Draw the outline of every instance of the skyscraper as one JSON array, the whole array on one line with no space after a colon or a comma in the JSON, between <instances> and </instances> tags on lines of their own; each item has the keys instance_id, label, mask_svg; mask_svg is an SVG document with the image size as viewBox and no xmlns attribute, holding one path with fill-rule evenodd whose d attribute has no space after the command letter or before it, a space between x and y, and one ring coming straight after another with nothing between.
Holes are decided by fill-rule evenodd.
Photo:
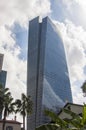
<instances>
[{"instance_id":1,"label":"skyscraper","mask_svg":"<svg viewBox=\"0 0 86 130\"><path fill-rule=\"evenodd\" d=\"M3 70L2 69L3 61L4 55L2 54L0 54L0 85L1 83L3 87L5 87L6 79L7 72Z\"/></svg>"},{"instance_id":2,"label":"skyscraper","mask_svg":"<svg viewBox=\"0 0 86 130\"><path fill-rule=\"evenodd\" d=\"M31 96L33 103L33 111L32 115L28 117L27 122L28 125L27 126L28 130L34 130L35 128L36 127L46 122L45 116L44 116L43 112L45 108L50 109L51 109L56 112L58 111L58 109L64 106L66 100L67 101L72 102L72 97L70 85L68 70L66 60L65 52L62 40L58 30L57 30L55 26L52 22L48 17L44 18L43 19L41 23L39 23L39 17L37 17L29 22L29 36L28 55L28 60L27 87L27 94Z\"/></svg>"},{"instance_id":3,"label":"skyscraper","mask_svg":"<svg viewBox=\"0 0 86 130\"><path fill-rule=\"evenodd\" d=\"M2 54L0 54L0 73L2 69L3 59L4 55Z\"/></svg>"},{"instance_id":4,"label":"skyscraper","mask_svg":"<svg viewBox=\"0 0 86 130\"><path fill-rule=\"evenodd\" d=\"M0 54L0 83L4 88L6 83L6 78L7 72L3 70L2 71L3 59L4 55L2 54ZM0 113L0 120L2 117L2 113Z\"/></svg>"}]
</instances>

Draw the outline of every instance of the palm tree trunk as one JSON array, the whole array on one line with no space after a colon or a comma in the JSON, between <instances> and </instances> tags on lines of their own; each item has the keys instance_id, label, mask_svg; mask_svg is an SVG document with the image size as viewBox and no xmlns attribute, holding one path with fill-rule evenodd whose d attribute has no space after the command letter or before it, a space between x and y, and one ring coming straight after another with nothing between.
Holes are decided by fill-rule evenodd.
<instances>
[{"instance_id":1,"label":"palm tree trunk","mask_svg":"<svg viewBox=\"0 0 86 130\"><path fill-rule=\"evenodd\" d=\"M3 124L3 130L5 130L5 126L6 120L6 110L5 108L4 113Z\"/></svg>"},{"instance_id":2,"label":"palm tree trunk","mask_svg":"<svg viewBox=\"0 0 86 130\"><path fill-rule=\"evenodd\" d=\"M25 130L25 116L23 114L23 130Z\"/></svg>"},{"instance_id":3,"label":"palm tree trunk","mask_svg":"<svg viewBox=\"0 0 86 130\"><path fill-rule=\"evenodd\" d=\"M3 122L3 130L5 130L5 125L6 121L5 123L6 119L4 117Z\"/></svg>"}]
</instances>

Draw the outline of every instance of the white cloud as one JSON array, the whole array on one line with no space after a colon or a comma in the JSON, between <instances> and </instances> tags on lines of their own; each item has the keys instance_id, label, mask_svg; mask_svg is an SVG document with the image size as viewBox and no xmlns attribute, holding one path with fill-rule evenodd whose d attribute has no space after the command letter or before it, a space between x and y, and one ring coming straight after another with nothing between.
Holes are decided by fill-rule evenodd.
<instances>
[{"instance_id":1,"label":"white cloud","mask_svg":"<svg viewBox=\"0 0 86 130\"><path fill-rule=\"evenodd\" d=\"M62 0L62 2L66 5L68 9L71 9L74 4L78 4L80 7L81 8L86 10L86 0L80 1L82 0L71 0L73 1L69 0Z\"/></svg>"},{"instance_id":2,"label":"white cloud","mask_svg":"<svg viewBox=\"0 0 86 130\"><path fill-rule=\"evenodd\" d=\"M22 1L24 0L9 0L9 2L5 0L1 0L0 5L0 38L0 53L4 53L5 57L4 62L4 66L3 68L8 71L7 82L7 87L8 85L11 89L11 86L14 87L14 91L16 86L17 89L17 83L18 83L21 90L22 86L21 88L22 83L26 80L26 61L19 59L19 54L21 53L21 49L16 43L15 35L10 29L12 25L16 22L17 22L22 26L23 26L27 24L29 19L36 16L41 15L43 16L49 14L51 10L50 9L50 4L49 0L44 0L43 2L39 0L31 0L33 1L28 0Z\"/></svg>"},{"instance_id":3,"label":"white cloud","mask_svg":"<svg viewBox=\"0 0 86 130\"><path fill-rule=\"evenodd\" d=\"M34 17L41 15L41 16L45 16L49 13L51 12L50 5L50 1L48 0L43 0L45 1L39 0L8 0L10 1L5 0L1 0L0 3L0 53L3 53L4 55L4 62L3 69L7 71L7 80L6 87L9 87L12 94L14 98L20 98L21 93L26 92L26 87L27 69L27 62L19 58L19 54L21 54L21 48L17 45L16 41L15 36L10 28L15 24L13 23L18 23L20 26L27 27L28 23L28 20L32 19Z\"/></svg>"},{"instance_id":4,"label":"white cloud","mask_svg":"<svg viewBox=\"0 0 86 130\"><path fill-rule=\"evenodd\" d=\"M79 0L75 0L77 3L83 7L86 7L86 1L84 0L83 1Z\"/></svg>"},{"instance_id":5,"label":"white cloud","mask_svg":"<svg viewBox=\"0 0 86 130\"><path fill-rule=\"evenodd\" d=\"M48 14L48 12L49 14L51 10L50 9L50 4L49 0L43 0L45 1L39 0L23 0L25 1L21 0L9 0L9 2L6 0L1 0L0 5L0 26L5 25L6 25L6 24L10 26L11 25L15 22L15 21L20 23L22 25L27 25L25 24L29 21L27 20L30 19L36 16L41 15L43 16Z\"/></svg>"},{"instance_id":6,"label":"white cloud","mask_svg":"<svg viewBox=\"0 0 86 130\"><path fill-rule=\"evenodd\" d=\"M74 103L81 104L83 105L83 103L86 103L86 97L84 97L82 92L80 88L79 90L79 86L74 85L72 88L73 96Z\"/></svg>"},{"instance_id":7,"label":"white cloud","mask_svg":"<svg viewBox=\"0 0 86 130\"><path fill-rule=\"evenodd\" d=\"M81 0L83 1L79 0L56 0L57 2L57 7L58 5L57 12L59 11L61 14L60 18L61 20L65 20L66 18L73 22L77 25L80 25L86 29L86 16L85 18L86 14L86 0ZM57 17L55 14L55 17L59 19L59 12ZM59 8L60 5L60 10Z\"/></svg>"},{"instance_id":8,"label":"white cloud","mask_svg":"<svg viewBox=\"0 0 86 130\"><path fill-rule=\"evenodd\" d=\"M66 5L67 9L70 10L72 5L74 1L75 0L70 1L72 0L62 0L63 4Z\"/></svg>"},{"instance_id":9,"label":"white cloud","mask_svg":"<svg viewBox=\"0 0 86 130\"><path fill-rule=\"evenodd\" d=\"M12 32L5 27L7 26L0 26L0 46L3 46L4 48L5 45L9 47L7 48L12 47L13 47L15 43L14 39L11 37Z\"/></svg>"}]
</instances>

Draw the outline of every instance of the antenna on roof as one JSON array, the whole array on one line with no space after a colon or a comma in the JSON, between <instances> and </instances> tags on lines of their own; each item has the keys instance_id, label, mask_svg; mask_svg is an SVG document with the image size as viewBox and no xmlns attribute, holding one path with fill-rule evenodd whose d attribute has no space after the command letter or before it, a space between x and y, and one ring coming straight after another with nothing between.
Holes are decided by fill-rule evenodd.
<instances>
[{"instance_id":1,"label":"antenna on roof","mask_svg":"<svg viewBox=\"0 0 86 130\"><path fill-rule=\"evenodd\" d=\"M42 21L42 16L40 14L39 19L39 23L43 22Z\"/></svg>"}]
</instances>

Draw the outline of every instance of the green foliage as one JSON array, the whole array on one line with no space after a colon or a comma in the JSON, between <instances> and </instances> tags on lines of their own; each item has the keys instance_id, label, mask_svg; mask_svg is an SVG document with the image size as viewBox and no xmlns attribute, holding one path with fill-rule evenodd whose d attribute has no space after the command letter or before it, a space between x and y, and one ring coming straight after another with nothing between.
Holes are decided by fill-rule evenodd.
<instances>
[{"instance_id":1,"label":"green foliage","mask_svg":"<svg viewBox=\"0 0 86 130\"><path fill-rule=\"evenodd\" d=\"M31 114L32 112L32 100L31 102L30 96L26 96L26 95L22 93L21 98L21 100L19 99L16 100L15 103L16 106L15 113L19 112L23 117L23 129L25 130L25 116Z\"/></svg>"},{"instance_id":2,"label":"green foliage","mask_svg":"<svg viewBox=\"0 0 86 130\"><path fill-rule=\"evenodd\" d=\"M46 115L49 116L54 123L52 124L53 123L43 125L43 126L38 127L40 128L36 128L36 130L86 130L86 104L84 104L83 108L83 112L82 117L79 115L75 113L70 110L66 109L63 109L64 112L70 116L70 119L64 119L64 120L59 118L54 112L47 110L45 112Z\"/></svg>"},{"instance_id":3,"label":"green foliage","mask_svg":"<svg viewBox=\"0 0 86 130\"><path fill-rule=\"evenodd\" d=\"M86 125L86 104L84 104L83 109L83 114L82 121L82 125Z\"/></svg>"},{"instance_id":4,"label":"green foliage","mask_svg":"<svg viewBox=\"0 0 86 130\"><path fill-rule=\"evenodd\" d=\"M3 130L5 130L5 122L7 115L8 115L13 112L14 112L14 106L13 99L10 92L9 93L9 88L4 88L1 84L0 87L0 112L2 113L3 111L3 117L4 115L3 120Z\"/></svg>"},{"instance_id":5,"label":"green foliage","mask_svg":"<svg viewBox=\"0 0 86 130\"><path fill-rule=\"evenodd\" d=\"M66 122L69 122L67 123L72 124L70 125L76 128L81 128L82 126L81 121L82 123L82 117L75 113L70 110L66 109L63 109L64 112L70 115L71 119L67 119Z\"/></svg>"},{"instance_id":6,"label":"green foliage","mask_svg":"<svg viewBox=\"0 0 86 130\"><path fill-rule=\"evenodd\" d=\"M9 88L4 88L0 83L0 113L4 112L3 113L3 117L4 115L3 122L3 130L5 129L5 122L7 115L9 115L11 113L15 112L15 115L18 111L23 117L23 125L24 125L23 129L25 130L25 116L31 114L32 110L32 104L31 97L29 96L27 96L24 94L21 95L21 99L22 100L18 99L14 102L13 100L14 100L12 96L11 95L10 90L9 92Z\"/></svg>"},{"instance_id":7,"label":"green foliage","mask_svg":"<svg viewBox=\"0 0 86 130\"><path fill-rule=\"evenodd\" d=\"M58 124L59 127L63 128L67 128L68 124L67 122L59 118L55 113L51 111L45 110L45 114L51 118L54 123L55 121L56 126Z\"/></svg>"},{"instance_id":8,"label":"green foliage","mask_svg":"<svg viewBox=\"0 0 86 130\"><path fill-rule=\"evenodd\" d=\"M10 92L9 93L9 88L3 88L2 84L1 86L0 84L0 111L2 112L3 110L5 120L6 118L6 116L13 112L14 112L14 108L13 99Z\"/></svg>"},{"instance_id":9,"label":"green foliage","mask_svg":"<svg viewBox=\"0 0 86 130\"><path fill-rule=\"evenodd\" d=\"M81 88L84 95L86 98L86 81L82 84Z\"/></svg>"},{"instance_id":10,"label":"green foliage","mask_svg":"<svg viewBox=\"0 0 86 130\"><path fill-rule=\"evenodd\" d=\"M47 125L43 125L35 129L38 130L58 130L59 126L58 128L58 125L54 124L45 124Z\"/></svg>"},{"instance_id":11,"label":"green foliage","mask_svg":"<svg viewBox=\"0 0 86 130\"><path fill-rule=\"evenodd\" d=\"M21 97L21 101L20 99L17 99L15 102L16 108L17 108L15 112L18 113L16 112L21 112L19 113L23 116L26 116L26 114L31 114L32 110L32 102L29 95L28 98L26 95L22 93Z\"/></svg>"}]
</instances>

